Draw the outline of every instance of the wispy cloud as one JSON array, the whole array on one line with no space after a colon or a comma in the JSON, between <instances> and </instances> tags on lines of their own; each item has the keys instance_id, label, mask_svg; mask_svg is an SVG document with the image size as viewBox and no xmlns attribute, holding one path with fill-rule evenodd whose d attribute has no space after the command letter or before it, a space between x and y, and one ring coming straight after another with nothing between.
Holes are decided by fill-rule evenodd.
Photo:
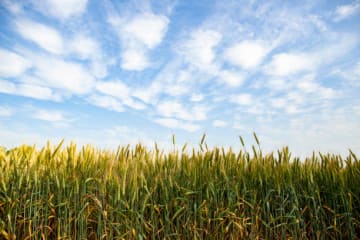
<instances>
[{"instance_id":1,"label":"wispy cloud","mask_svg":"<svg viewBox=\"0 0 360 240\"><path fill-rule=\"evenodd\" d=\"M36 110L34 114L31 116L35 119L44 120L42 121L57 122L61 122L66 120L63 113L59 111L43 110Z\"/></svg>"},{"instance_id":2,"label":"wispy cloud","mask_svg":"<svg viewBox=\"0 0 360 240\"><path fill-rule=\"evenodd\" d=\"M224 70L219 73L219 77L220 81L231 87L238 87L242 85L245 81L246 78L244 73L243 73L239 71Z\"/></svg>"},{"instance_id":3,"label":"wispy cloud","mask_svg":"<svg viewBox=\"0 0 360 240\"><path fill-rule=\"evenodd\" d=\"M147 12L126 18L118 16L110 16L108 20L117 32L121 42L122 51L121 56L122 60L121 67L126 70L141 71L150 66L150 62L148 58L148 51L160 44L167 31L169 20L166 16L154 14L151 12Z\"/></svg>"},{"instance_id":4,"label":"wispy cloud","mask_svg":"<svg viewBox=\"0 0 360 240\"><path fill-rule=\"evenodd\" d=\"M0 48L0 77L8 78L9 77L16 77L22 75L31 65L31 63L23 57L18 54L14 52L3 49Z\"/></svg>"},{"instance_id":5,"label":"wispy cloud","mask_svg":"<svg viewBox=\"0 0 360 240\"><path fill-rule=\"evenodd\" d=\"M22 10L23 6L21 5L24 4L20 2L16 2L11 0L3 0L1 3L7 10L13 14L20 14Z\"/></svg>"},{"instance_id":6,"label":"wispy cloud","mask_svg":"<svg viewBox=\"0 0 360 240\"><path fill-rule=\"evenodd\" d=\"M116 81L99 82L96 87L99 92L106 94L119 98L125 98L129 97L130 91L128 86L121 81L119 80L114 80Z\"/></svg>"},{"instance_id":7,"label":"wispy cloud","mask_svg":"<svg viewBox=\"0 0 360 240\"><path fill-rule=\"evenodd\" d=\"M338 77L340 77L345 80L348 85L355 87L359 87L360 85L360 80L359 82L360 76L360 61L357 62L346 67L339 67L333 70L332 73L333 74Z\"/></svg>"},{"instance_id":8,"label":"wispy cloud","mask_svg":"<svg viewBox=\"0 0 360 240\"><path fill-rule=\"evenodd\" d=\"M165 95L172 97L178 97L186 95L190 93L192 88L197 82L192 81L194 78L199 79L199 82L203 80L200 76L197 76L198 72L183 66L182 62L178 60L173 60L168 63L159 71L157 73L148 86L142 86L136 87L133 93L133 96L140 99L146 103L156 105L161 97Z\"/></svg>"},{"instance_id":9,"label":"wispy cloud","mask_svg":"<svg viewBox=\"0 0 360 240\"><path fill-rule=\"evenodd\" d=\"M222 37L220 33L212 30L198 29L192 33L189 39L184 41L178 50L178 53L183 56L188 62L192 64L196 67L202 70L210 71L211 72L216 71L216 65L215 67L214 62L216 55L214 48L220 43Z\"/></svg>"},{"instance_id":10,"label":"wispy cloud","mask_svg":"<svg viewBox=\"0 0 360 240\"><path fill-rule=\"evenodd\" d=\"M265 67L265 71L271 75L280 76L285 76L311 70L314 68L314 60L311 56L301 53L295 54L297 53L281 53L273 56L271 62Z\"/></svg>"},{"instance_id":11,"label":"wispy cloud","mask_svg":"<svg viewBox=\"0 0 360 240\"><path fill-rule=\"evenodd\" d=\"M341 5L336 7L336 9L334 13L334 21L340 21L350 17L360 12L360 1L354 1L353 3L349 4Z\"/></svg>"},{"instance_id":12,"label":"wispy cloud","mask_svg":"<svg viewBox=\"0 0 360 240\"><path fill-rule=\"evenodd\" d=\"M321 86L320 84L315 81L315 76L311 75L305 75L297 84L297 88L306 94L307 93L314 93L318 95L319 97L324 98L331 98L335 96L335 90Z\"/></svg>"},{"instance_id":13,"label":"wispy cloud","mask_svg":"<svg viewBox=\"0 0 360 240\"><path fill-rule=\"evenodd\" d=\"M192 94L190 100L190 101L195 102L199 102L203 100L204 98L205 97L201 94Z\"/></svg>"},{"instance_id":14,"label":"wispy cloud","mask_svg":"<svg viewBox=\"0 0 360 240\"><path fill-rule=\"evenodd\" d=\"M22 83L17 84L10 81L0 79L0 93L3 93L15 95L28 97L36 99L45 100L55 101L59 101L61 100L61 96L57 94L51 89L50 88L36 85L28 84L20 84Z\"/></svg>"},{"instance_id":15,"label":"wispy cloud","mask_svg":"<svg viewBox=\"0 0 360 240\"><path fill-rule=\"evenodd\" d=\"M243 93L241 94L232 95L230 98L230 101L234 103L239 105L248 106L252 105L253 101L253 98L251 94Z\"/></svg>"},{"instance_id":16,"label":"wispy cloud","mask_svg":"<svg viewBox=\"0 0 360 240\"><path fill-rule=\"evenodd\" d=\"M133 96L134 96L142 100L143 102L147 103L156 104L157 100L158 102L159 94L163 91L163 87L160 82L156 81L154 81L147 87L141 87L134 89Z\"/></svg>"},{"instance_id":17,"label":"wispy cloud","mask_svg":"<svg viewBox=\"0 0 360 240\"><path fill-rule=\"evenodd\" d=\"M121 67L126 70L130 70L141 71L148 67L149 66L149 62L145 51L140 49L131 49L133 50L128 50L123 52L121 56L122 56L122 62Z\"/></svg>"},{"instance_id":18,"label":"wispy cloud","mask_svg":"<svg viewBox=\"0 0 360 240\"><path fill-rule=\"evenodd\" d=\"M94 94L87 98L88 103L89 103L96 106L111 110L112 111L120 112L124 112L125 110L124 106L123 105L120 101L113 97L104 95Z\"/></svg>"},{"instance_id":19,"label":"wispy cloud","mask_svg":"<svg viewBox=\"0 0 360 240\"><path fill-rule=\"evenodd\" d=\"M130 19L125 21L121 28L121 32L127 36L124 36L124 41L129 41L136 40L141 43L145 45L147 48L151 49L157 46L162 40L167 30L167 27L169 23L169 19L163 15L158 15L151 13L146 13L137 15ZM126 43L130 45L130 43Z\"/></svg>"},{"instance_id":20,"label":"wispy cloud","mask_svg":"<svg viewBox=\"0 0 360 240\"><path fill-rule=\"evenodd\" d=\"M229 124L225 121L221 120L214 120L212 123L212 124L214 127L223 128L227 126Z\"/></svg>"},{"instance_id":21,"label":"wispy cloud","mask_svg":"<svg viewBox=\"0 0 360 240\"><path fill-rule=\"evenodd\" d=\"M72 17L81 15L85 12L87 5L88 0L64 0L60 1L54 0L32 0L33 5L42 13L45 15L54 17L60 20L66 20Z\"/></svg>"},{"instance_id":22,"label":"wispy cloud","mask_svg":"<svg viewBox=\"0 0 360 240\"><path fill-rule=\"evenodd\" d=\"M37 108L30 107L28 110L32 112L30 116L34 119L39 120L50 123L56 127L60 127L61 128L65 127L69 127L69 124L74 121L74 119L70 117L70 115L62 111L57 110L53 110Z\"/></svg>"},{"instance_id":23,"label":"wispy cloud","mask_svg":"<svg viewBox=\"0 0 360 240\"><path fill-rule=\"evenodd\" d=\"M88 34L82 33L77 33L73 38L67 41L68 43L67 53L71 55L75 55L76 58L82 60L90 60L91 62L89 67L91 72L95 77L100 78L105 78L108 74L108 69L109 65L114 65L114 58L109 58L104 54L98 41L97 41L92 37Z\"/></svg>"},{"instance_id":24,"label":"wispy cloud","mask_svg":"<svg viewBox=\"0 0 360 240\"><path fill-rule=\"evenodd\" d=\"M226 49L224 54L224 58L229 62L234 65L247 69L253 68L258 66L263 60L269 50L264 44L259 41L254 41L246 40L248 41L243 41L232 46Z\"/></svg>"},{"instance_id":25,"label":"wispy cloud","mask_svg":"<svg viewBox=\"0 0 360 240\"><path fill-rule=\"evenodd\" d=\"M15 27L17 32L24 38L33 42L43 49L51 53L58 54L63 53L64 49L64 45L63 40L61 35L58 31L51 27L41 23L39 23L25 19L19 19L15 21Z\"/></svg>"},{"instance_id":26,"label":"wispy cloud","mask_svg":"<svg viewBox=\"0 0 360 240\"><path fill-rule=\"evenodd\" d=\"M157 118L153 121L161 125L171 129L181 129L186 131L191 132L197 131L201 127L197 124L191 123L192 122L182 121L177 119L171 118Z\"/></svg>"},{"instance_id":27,"label":"wispy cloud","mask_svg":"<svg viewBox=\"0 0 360 240\"><path fill-rule=\"evenodd\" d=\"M296 74L315 72L319 69L330 65L338 61L338 59L347 55L355 48L359 41L358 36L353 34L339 33L333 33L328 36L329 37L324 39L322 44L317 44L314 46L305 50L299 51L293 51L277 53L272 56L270 61L263 68L265 73L270 75L282 77L290 76Z\"/></svg>"},{"instance_id":28,"label":"wispy cloud","mask_svg":"<svg viewBox=\"0 0 360 240\"><path fill-rule=\"evenodd\" d=\"M0 106L0 117L8 117L12 115L13 115L13 110L11 108L4 106Z\"/></svg>"},{"instance_id":29,"label":"wispy cloud","mask_svg":"<svg viewBox=\"0 0 360 240\"><path fill-rule=\"evenodd\" d=\"M100 51L99 48L98 43L92 38L91 37L84 34L77 34L70 42L69 46L70 51L77 55L79 58L84 60L89 59L96 58Z\"/></svg>"},{"instance_id":30,"label":"wispy cloud","mask_svg":"<svg viewBox=\"0 0 360 240\"><path fill-rule=\"evenodd\" d=\"M69 61L65 61L61 59L50 57L40 56L30 56L33 62L34 66L34 71L33 76L39 79L38 84L52 88L58 89L66 93L71 94L80 94L89 93L94 86L95 78L88 72L84 66L78 63Z\"/></svg>"},{"instance_id":31,"label":"wispy cloud","mask_svg":"<svg viewBox=\"0 0 360 240\"><path fill-rule=\"evenodd\" d=\"M114 97L119 100L122 104L134 109L141 110L146 108L146 105L135 99L131 96L131 91L128 86L121 81L120 80L116 80L114 81L106 81L97 83L96 89L103 94L105 94Z\"/></svg>"},{"instance_id":32,"label":"wispy cloud","mask_svg":"<svg viewBox=\"0 0 360 240\"><path fill-rule=\"evenodd\" d=\"M161 116L169 118L175 118L188 121L199 121L204 120L207 118L206 113L207 113L207 109L205 107L197 105L193 106L190 108L185 108L180 102L176 101L168 100L170 101L163 101L159 103L156 107L157 111L157 113Z\"/></svg>"}]
</instances>

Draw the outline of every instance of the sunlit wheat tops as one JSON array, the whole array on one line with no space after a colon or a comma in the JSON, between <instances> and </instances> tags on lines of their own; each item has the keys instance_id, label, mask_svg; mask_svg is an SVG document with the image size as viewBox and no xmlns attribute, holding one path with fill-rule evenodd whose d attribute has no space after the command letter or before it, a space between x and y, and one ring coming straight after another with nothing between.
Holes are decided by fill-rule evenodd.
<instances>
[{"instance_id":1,"label":"sunlit wheat tops","mask_svg":"<svg viewBox=\"0 0 360 240\"><path fill-rule=\"evenodd\" d=\"M317 154L302 160L292 157L288 148L266 155L261 152L258 138L254 135L258 146L252 148L250 153L246 150L244 140L240 138L243 149L239 152L217 147L209 150L205 136L201 139L199 148L190 150L184 146L176 147L173 136L174 149L169 152L162 151L156 145L154 149L148 149L141 145L120 147L116 151L100 150L90 146L77 147L73 142L66 147L48 145L40 150L33 146L24 145L8 150L0 147L0 238L7 239L272 239L360 239L360 162L352 151L344 160L338 155Z\"/></svg>"}]
</instances>

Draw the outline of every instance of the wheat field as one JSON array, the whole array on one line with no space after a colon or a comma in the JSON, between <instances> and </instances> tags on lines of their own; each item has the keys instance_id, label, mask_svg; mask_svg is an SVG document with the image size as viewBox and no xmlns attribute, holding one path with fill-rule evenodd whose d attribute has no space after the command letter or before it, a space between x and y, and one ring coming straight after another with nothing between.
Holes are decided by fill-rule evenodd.
<instances>
[{"instance_id":1,"label":"wheat field","mask_svg":"<svg viewBox=\"0 0 360 240\"><path fill-rule=\"evenodd\" d=\"M243 149L239 152L219 147L208 149L204 136L198 148L176 147L171 151L163 151L156 146L150 150L142 145L120 147L116 150L98 149L90 145L78 147L73 143L62 147L63 142L54 146L48 144L40 149L33 146L24 145L10 149L0 148L0 239L6 239L360 239L360 162L351 150L346 158L337 155L316 153L305 159L294 158L287 147L273 153L263 154L259 146L252 146L251 151L247 151L241 137Z\"/></svg>"}]
</instances>

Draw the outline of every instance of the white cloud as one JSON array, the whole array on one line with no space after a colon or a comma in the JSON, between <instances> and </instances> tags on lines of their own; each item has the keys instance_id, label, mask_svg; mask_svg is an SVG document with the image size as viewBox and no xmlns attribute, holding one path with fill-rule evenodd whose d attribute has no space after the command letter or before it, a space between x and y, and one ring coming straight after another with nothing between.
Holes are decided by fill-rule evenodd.
<instances>
[{"instance_id":1,"label":"white cloud","mask_svg":"<svg viewBox=\"0 0 360 240\"><path fill-rule=\"evenodd\" d=\"M360 135L360 130L357 117L352 114L347 114L351 108L343 106L340 108L335 108L323 109L323 111L306 116L301 116L301 118L291 119L289 126L286 131L287 139L291 142L287 142L293 150L291 151L296 154L301 152L303 156L311 154L312 151L317 150L323 152L328 152L339 153L344 156L348 154L348 149L352 149L354 151L359 151L358 143L358 139ZM318 119L318 121L314 121L314 119ZM276 131L276 128L271 129Z\"/></svg>"},{"instance_id":2,"label":"white cloud","mask_svg":"<svg viewBox=\"0 0 360 240\"><path fill-rule=\"evenodd\" d=\"M195 102L199 102L203 100L204 98L205 97L201 94L192 94L190 100L190 101Z\"/></svg>"},{"instance_id":3,"label":"white cloud","mask_svg":"<svg viewBox=\"0 0 360 240\"><path fill-rule=\"evenodd\" d=\"M133 18L125 23L123 28L121 32L127 36L124 38L129 37L132 39L135 39L143 44L148 48L151 49L158 45L162 40L166 32L169 23L169 19L165 16L161 15L157 15L150 13L143 13L145 14L138 15Z\"/></svg>"},{"instance_id":4,"label":"white cloud","mask_svg":"<svg viewBox=\"0 0 360 240\"><path fill-rule=\"evenodd\" d=\"M163 88L164 92L170 96L179 96L187 94L191 92L192 82L194 78L193 72L187 69L183 69L182 67L176 68L177 67L170 68L166 67L164 71L157 75L156 80L161 82L163 84Z\"/></svg>"},{"instance_id":5,"label":"white cloud","mask_svg":"<svg viewBox=\"0 0 360 240\"><path fill-rule=\"evenodd\" d=\"M129 97L130 98L123 99L123 104L128 106L129 107L137 110L141 110L146 109L147 106L141 102L140 102Z\"/></svg>"},{"instance_id":6,"label":"white cloud","mask_svg":"<svg viewBox=\"0 0 360 240\"><path fill-rule=\"evenodd\" d=\"M119 112L124 112L125 110L123 106L120 101L115 98L110 96L106 96L93 94L88 98L87 99L88 102L93 105L114 111Z\"/></svg>"},{"instance_id":7,"label":"white cloud","mask_svg":"<svg viewBox=\"0 0 360 240\"><path fill-rule=\"evenodd\" d=\"M100 51L99 48L98 43L92 38L86 35L82 34L78 34L70 41L68 47L69 51L74 53L81 59L87 59L96 58Z\"/></svg>"},{"instance_id":8,"label":"white cloud","mask_svg":"<svg viewBox=\"0 0 360 240\"><path fill-rule=\"evenodd\" d=\"M355 34L342 33L340 34L334 33L329 35L328 39L321 46L319 45L305 52L285 52L274 55L271 60L263 69L265 73L277 77L287 77L301 73L309 73L316 72L319 68L328 67L330 64L337 63L359 44L358 38Z\"/></svg>"},{"instance_id":9,"label":"white cloud","mask_svg":"<svg viewBox=\"0 0 360 240\"><path fill-rule=\"evenodd\" d=\"M183 63L180 59L176 59L169 62L159 71L156 74L149 86L141 86L136 88L133 95L147 103L151 103L155 105L160 95L167 95L170 97L177 97L187 95L192 92L192 87L196 84L194 80L201 78L196 74L199 72L195 72L193 70L188 68L184 68Z\"/></svg>"},{"instance_id":10,"label":"white cloud","mask_svg":"<svg viewBox=\"0 0 360 240\"><path fill-rule=\"evenodd\" d=\"M98 78L103 78L107 76L108 72L108 65L114 64L114 59L108 60L104 55L98 42L92 37L86 34L80 33L74 36L69 42L67 50L70 53L75 55L78 59L83 60L90 60L91 62L90 66L90 70L93 75Z\"/></svg>"},{"instance_id":11,"label":"white cloud","mask_svg":"<svg viewBox=\"0 0 360 240\"><path fill-rule=\"evenodd\" d=\"M334 21L340 21L354 15L360 11L360 1L354 1L353 3L339 6L336 9L334 15Z\"/></svg>"},{"instance_id":12,"label":"white cloud","mask_svg":"<svg viewBox=\"0 0 360 240\"><path fill-rule=\"evenodd\" d=\"M281 53L273 56L271 62L266 66L265 67L265 72L272 75L281 76L287 76L293 74L294 74L305 71L309 71L313 69L315 64L313 56L302 54L285 53Z\"/></svg>"},{"instance_id":13,"label":"white cloud","mask_svg":"<svg viewBox=\"0 0 360 240\"><path fill-rule=\"evenodd\" d=\"M313 74L309 74L300 79L299 83L297 84L297 88L303 92L303 93L314 94L318 97L320 97L324 99L328 99L332 98L336 96L336 93L334 89L330 88L324 87L315 81L315 77Z\"/></svg>"},{"instance_id":14,"label":"white cloud","mask_svg":"<svg viewBox=\"0 0 360 240\"><path fill-rule=\"evenodd\" d=\"M248 106L252 105L253 101L252 95L244 93L245 94L241 94L233 95L230 97L230 101L239 105Z\"/></svg>"},{"instance_id":15,"label":"white cloud","mask_svg":"<svg viewBox=\"0 0 360 240\"><path fill-rule=\"evenodd\" d=\"M300 111L296 105L287 105L285 108L285 112L289 114L294 114L299 112Z\"/></svg>"},{"instance_id":16,"label":"white cloud","mask_svg":"<svg viewBox=\"0 0 360 240\"><path fill-rule=\"evenodd\" d=\"M311 23L315 26L322 32L327 32L329 30L326 22L322 20L321 16L317 15L310 15L309 18L309 23Z\"/></svg>"},{"instance_id":17,"label":"white cloud","mask_svg":"<svg viewBox=\"0 0 360 240\"><path fill-rule=\"evenodd\" d=\"M227 126L229 124L225 121L221 120L214 120L212 123L213 126L216 127L222 128Z\"/></svg>"},{"instance_id":18,"label":"white cloud","mask_svg":"<svg viewBox=\"0 0 360 240\"><path fill-rule=\"evenodd\" d=\"M117 80L113 81L106 81L98 82L96 86L97 90L101 92L102 93L113 96L118 98L122 98L123 96L128 97L129 95L129 87L121 81L120 80Z\"/></svg>"},{"instance_id":19,"label":"white cloud","mask_svg":"<svg viewBox=\"0 0 360 240\"><path fill-rule=\"evenodd\" d=\"M46 58L44 55L39 57L34 57L34 77L39 78L39 83L45 86L62 90L64 90L69 93L76 94L83 94L87 93L91 91L94 85L95 81L94 77L80 64L72 62L69 62L54 58Z\"/></svg>"},{"instance_id":20,"label":"white cloud","mask_svg":"<svg viewBox=\"0 0 360 240\"><path fill-rule=\"evenodd\" d=\"M150 84L146 86L142 85L135 88L132 92L132 96L136 97L146 103L150 103L153 105L157 104L157 102L161 94L166 94L173 97L178 96L189 93L189 87L191 87L191 83L188 79L193 79L191 74L182 68L181 62L178 60L173 60L169 62L157 72L155 76L152 80Z\"/></svg>"},{"instance_id":21,"label":"white cloud","mask_svg":"<svg viewBox=\"0 0 360 240\"><path fill-rule=\"evenodd\" d=\"M180 55L184 55L188 62L192 63L192 64L201 69L212 68L212 65L215 58L215 54L214 49L220 42L222 37L220 33L212 30L204 30L200 29L192 33L191 38L185 42L183 46L179 50Z\"/></svg>"},{"instance_id":22,"label":"white cloud","mask_svg":"<svg viewBox=\"0 0 360 240\"><path fill-rule=\"evenodd\" d=\"M20 2L15 2L11 0L2 0L0 3L1 5L2 3L4 7L9 11L14 14L20 14L22 12L23 8L22 3Z\"/></svg>"},{"instance_id":23,"label":"white cloud","mask_svg":"<svg viewBox=\"0 0 360 240\"><path fill-rule=\"evenodd\" d=\"M298 88L307 93L311 93L316 91L319 87L319 84L315 83L316 82L312 82L306 81L308 82L301 82L297 85L298 87Z\"/></svg>"},{"instance_id":24,"label":"white cloud","mask_svg":"<svg viewBox=\"0 0 360 240\"><path fill-rule=\"evenodd\" d=\"M167 31L169 20L166 16L153 14L154 13L146 12L148 13L139 14L129 18L123 18L116 16L111 16L108 21L117 31L121 41L122 49L121 57L122 59L121 67L126 70L141 71L148 67L149 68L148 51L154 48L161 43Z\"/></svg>"},{"instance_id":25,"label":"white cloud","mask_svg":"<svg viewBox=\"0 0 360 240\"><path fill-rule=\"evenodd\" d=\"M270 99L270 101L271 105L275 108L284 108L286 107L288 103L286 99L284 98L272 98L274 99Z\"/></svg>"},{"instance_id":26,"label":"white cloud","mask_svg":"<svg viewBox=\"0 0 360 240\"><path fill-rule=\"evenodd\" d=\"M323 66L331 63L336 62L345 57L349 54L359 46L359 38L356 34L341 32L342 33L337 33L333 35L331 39L328 43L324 43L323 46L318 46L319 50L315 49L311 52L307 53L307 56L311 59L311 63L312 63L318 66L320 65Z\"/></svg>"},{"instance_id":27,"label":"white cloud","mask_svg":"<svg viewBox=\"0 0 360 240\"><path fill-rule=\"evenodd\" d=\"M132 89L131 94L132 96L142 100L144 102L149 104L156 105L161 95L166 95L172 98L191 94L193 85L195 84L194 79L200 78L190 69L184 68L183 63L181 59L176 59L169 62L157 72L155 76L152 80L150 84L137 86Z\"/></svg>"},{"instance_id":28,"label":"white cloud","mask_svg":"<svg viewBox=\"0 0 360 240\"><path fill-rule=\"evenodd\" d=\"M54 126L60 128L69 127L70 123L74 121L68 114L61 111L56 110L40 109L30 107L28 110L32 112L31 116L34 120L35 119L51 123Z\"/></svg>"},{"instance_id":29,"label":"white cloud","mask_svg":"<svg viewBox=\"0 0 360 240\"><path fill-rule=\"evenodd\" d=\"M283 90L287 88L288 87L288 83L285 79L281 78L270 78L267 82L267 83L269 87L270 88L274 90Z\"/></svg>"},{"instance_id":30,"label":"white cloud","mask_svg":"<svg viewBox=\"0 0 360 240\"><path fill-rule=\"evenodd\" d=\"M254 41L244 41L239 43L238 43L226 49L224 53L224 58L229 62L234 65L239 66L245 69L248 69L253 68L261 64L266 55L268 51L268 49L262 43Z\"/></svg>"},{"instance_id":31,"label":"white cloud","mask_svg":"<svg viewBox=\"0 0 360 240\"><path fill-rule=\"evenodd\" d=\"M199 125L184 121L181 121L177 119L171 118L158 118L153 121L159 124L168 128L177 129L181 129L185 130L189 132L193 132L199 129L200 127Z\"/></svg>"},{"instance_id":32,"label":"white cloud","mask_svg":"<svg viewBox=\"0 0 360 240\"><path fill-rule=\"evenodd\" d=\"M65 122L69 121L69 118L65 117L64 113L60 111L52 110L37 109L32 115L32 118L45 121L52 122Z\"/></svg>"},{"instance_id":33,"label":"white cloud","mask_svg":"<svg viewBox=\"0 0 360 240\"><path fill-rule=\"evenodd\" d=\"M292 101L296 103L297 104L303 104L305 103L307 99L306 100L305 94L302 93L302 92L294 90L292 90L287 93L287 98Z\"/></svg>"},{"instance_id":34,"label":"white cloud","mask_svg":"<svg viewBox=\"0 0 360 240\"><path fill-rule=\"evenodd\" d=\"M128 50L124 50L121 55L122 58L121 67L126 70L142 71L143 70L149 66L149 61L148 63L146 52L140 49L130 49Z\"/></svg>"},{"instance_id":35,"label":"white cloud","mask_svg":"<svg viewBox=\"0 0 360 240\"><path fill-rule=\"evenodd\" d=\"M16 30L22 37L31 41L35 43L40 47L49 52L56 54L61 54L64 49L64 45L62 37L58 31L48 26L28 20L23 19L15 21Z\"/></svg>"},{"instance_id":36,"label":"white cloud","mask_svg":"<svg viewBox=\"0 0 360 240\"><path fill-rule=\"evenodd\" d=\"M105 78L109 74L108 70L108 66L110 65L114 65L115 61L114 58L107 60L101 57L101 58L93 60L91 64L90 70L94 77L99 78Z\"/></svg>"},{"instance_id":37,"label":"white cloud","mask_svg":"<svg viewBox=\"0 0 360 240\"><path fill-rule=\"evenodd\" d=\"M23 96L29 97L42 100L48 100L59 101L61 100L61 96L53 92L53 90L49 88L36 85L26 84L18 84L8 81L4 80L0 80L0 92L8 94Z\"/></svg>"},{"instance_id":38,"label":"white cloud","mask_svg":"<svg viewBox=\"0 0 360 240\"><path fill-rule=\"evenodd\" d=\"M358 62L351 66L346 68L339 68L332 71L332 74L339 76L344 79L345 79L347 83L353 86L360 86L360 61L358 61Z\"/></svg>"},{"instance_id":39,"label":"white cloud","mask_svg":"<svg viewBox=\"0 0 360 240\"><path fill-rule=\"evenodd\" d=\"M234 71L224 70L220 72L219 76L221 81L231 87L236 87L240 86L244 83L245 79L245 78L244 74Z\"/></svg>"},{"instance_id":40,"label":"white cloud","mask_svg":"<svg viewBox=\"0 0 360 240\"><path fill-rule=\"evenodd\" d=\"M179 125L179 120L170 118L156 118L158 119L153 120L157 123L161 125L165 126L169 128L177 128Z\"/></svg>"},{"instance_id":41,"label":"white cloud","mask_svg":"<svg viewBox=\"0 0 360 240\"><path fill-rule=\"evenodd\" d=\"M337 92L334 89L330 88L323 87L319 87L318 89L318 93L321 98L325 99L329 99L333 98L337 96Z\"/></svg>"},{"instance_id":42,"label":"white cloud","mask_svg":"<svg viewBox=\"0 0 360 240\"><path fill-rule=\"evenodd\" d=\"M125 137L123 136L129 137L131 133L134 133L134 131L127 126L116 126L110 129L105 129L105 134L112 137L118 137L120 136Z\"/></svg>"},{"instance_id":43,"label":"white cloud","mask_svg":"<svg viewBox=\"0 0 360 240\"><path fill-rule=\"evenodd\" d=\"M132 94L135 98L136 97L146 103L156 104L158 100L159 95L162 91L163 90L163 86L160 82L156 81L153 81L149 87L143 87L135 89L134 90Z\"/></svg>"},{"instance_id":44,"label":"white cloud","mask_svg":"<svg viewBox=\"0 0 360 240\"><path fill-rule=\"evenodd\" d=\"M190 89L190 88L189 84L177 82L172 83L174 84L169 83L165 86L164 87L164 93L169 94L167 95L172 96L174 97L184 95L189 93Z\"/></svg>"},{"instance_id":45,"label":"white cloud","mask_svg":"<svg viewBox=\"0 0 360 240\"><path fill-rule=\"evenodd\" d=\"M146 108L146 105L138 101L134 100L130 94L130 90L128 86L122 82L118 80L113 81L99 82L98 81L96 88L98 91L104 94L109 95L116 98L120 100L122 104L126 105L134 109L141 110Z\"/></svg>"},{"instance_id":46,"label":"white cloud","mask_svg":"<svg viewBox=\"0 0 360 240\"><path fill-rule=\"evenodd\" d=\"M13 113L12 109L11 109L8 107L0 106L0 117L7 117L13 115Z\"/></svg>"},{"instance_id":47,"label":"white cloud","mask_svg":"<svg viewBox=\"0 0 360 240\"><path fill-rule=\"evenodd\" d=\"M84 13L86 9L87 4L88 0L60 0L62 1L54 0L34 0L32 1L36 8L41 11L44 15L49 15L61 20L65 20L69 18L74 16L78 16Z\"/></svg>"},{"instance_id":48,"label":"white cloud","mask_svg":"<svg viewBox=\"0 0 360 240\"><path fill-rule=\"evenodd\" d=\"M4 78L11 77L16 77L24 73L31 65L31 63L23 57L11 51L5 50L7 49L1 49L0 47L0 77L6 77Z\"/></svg>"},{"instance_id":49,"label":"white cloud","mask_svg":"<svg viewBox=\"0 0 360 240\"><path fill-rule=\"evenodd\" d=\"M190 109L186 109L182 104L176 101L163 101L159 103L158 103L156 107L157 111L161 116L169 118L176 118L188 121L198 121L205 120L207 111L205 107L199 106L194 106Z\"/></svg>"},{"instance_id":50,"label":"white cloud","mask_svg":"<svg viewBox=\"0 0 360 240\"><path fill-rule=\"evenodd\" d=\"M269 100L270 103L273 108L282 110L286 113L289 114L294 114L299 112L298 106L297 103L296 103L289 98L283 97L276 97L278 98L273 98Z\"/></svg>"},{"instance_id":51,"label":"white cloud","mask_svg":"<svg viewBox=\"0 0 360 240\"><path fill-rule=\"evenodd\" d=\"M240 123L237 122L233 124L232 128L236 129L237 130L245 130L246 129L245 125L240 124Z\"/></svg>"}]
</instances>

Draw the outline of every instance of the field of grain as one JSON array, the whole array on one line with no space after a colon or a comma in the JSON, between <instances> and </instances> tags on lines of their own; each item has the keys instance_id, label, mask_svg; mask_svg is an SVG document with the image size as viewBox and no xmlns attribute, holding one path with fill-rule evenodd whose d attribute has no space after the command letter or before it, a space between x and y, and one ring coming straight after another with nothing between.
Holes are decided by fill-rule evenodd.
<instances>
[{"instance_id":1,"label":"field of grain","mask_svg":"<svg viewBox=\"0 0 360 240\"><path fill-rule=\"evenodd\" d=\"M11 149L0 148L0 239L6 239L360 239L360 162L352 152L345 158L335 155L317 153L302 160L291 156L288 147L265 155L258 146L254 146L247 152L245 147L239 152L218 147L209 150L203 138L198 148L176 147L171 151L164 152L156 146L150 150L141 145L120 147L114 151L97 149L91 146L78 147L73 143L66 146L49 144L41 149L24 145Z\"/></svg>"}]
</instances>

